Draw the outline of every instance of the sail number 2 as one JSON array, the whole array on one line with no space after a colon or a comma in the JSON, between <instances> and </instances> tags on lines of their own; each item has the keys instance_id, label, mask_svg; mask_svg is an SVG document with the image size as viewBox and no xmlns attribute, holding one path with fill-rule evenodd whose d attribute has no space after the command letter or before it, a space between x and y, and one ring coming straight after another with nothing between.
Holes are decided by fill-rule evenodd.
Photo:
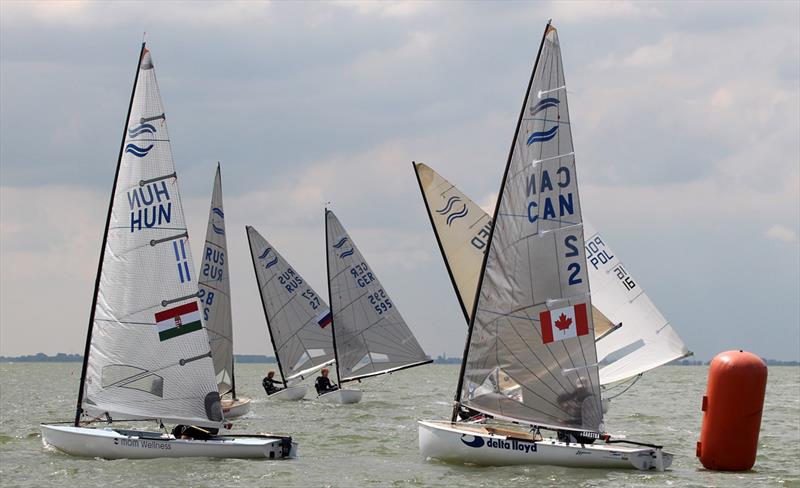
<instances>
[{"instance_id":1,"label":"sail number 2","mask_svg":"<svg viewBox=\"0 0 800 488\"><path fill-rule=\"evenodd\" d=\"M582 278L579 277L581 270L581 265L577 262L572 262L567 265L568 277L568 285L576 285L582 283ZM579 252L576 243L578 240L577 236L571 234L564 237L564 244L567 249L564 257L579 257Z\"/></svg>"}]
</instances>

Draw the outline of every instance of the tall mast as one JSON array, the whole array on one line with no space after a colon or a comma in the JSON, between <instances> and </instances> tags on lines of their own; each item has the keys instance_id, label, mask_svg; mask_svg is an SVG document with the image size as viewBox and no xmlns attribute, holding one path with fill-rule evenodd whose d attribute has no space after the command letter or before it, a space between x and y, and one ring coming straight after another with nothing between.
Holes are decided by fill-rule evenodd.
<instances>
[{"instance_id":1,"label":"tall mast","mask_svg":"<svg viewBox=\"0 0 800 488\"><path fill-rule=\"evenodd\" d=\"M457 298L466 322L470 322L469 314L467 310L451 267L440 238L438 230L434 222L429 203L420 178L416 163L412 160L412 165L414 169L419 188L422 195L428 217L436 238L437 244L444 260L449 277L456 293Z\"/></svg>"},{"instance_id":2,"label":"tall mast","mask_svg":"<svg viewBox=\"0 0 800 488\"><path fill-rule=\"evenodd\" d=\"M285 383L285 378L277 348L268 315L265 301L260 289L261 285L259 283L259 293L266 322L269 333L272 346L275 353L275 357L278 365L279 373L281 376L281 381ZM255 254L253 254L253 249L249 232L250 226L246 226L246 232L248 239L248 246L250 247L251 257L253 264L254 273L258 284L258 272Z\"/></svg>"},{"instance_id":3,"label":"tall mast","mask_svg":"<svg viewBox=\"0 0 800 488\"><path fill-rule=\"evenodd\" d=\"M460 398L472 335L483 282L485 275L485 271L491 249L495 226L502 196L505 188L518 133L521 126L528 100L528 96L532 86L545 40L550 28L551 20L549 20L544 30L540 45L529 81L516 128L513 135L506 166L494 211L492 217L492 229L488 237L486 251L484 255L470 321L462 359L451 420L455 422L457 420L460 403Z\"/></svg>"},{"instance_id":4,"label":"tall mast","mask_svg":"<svg viewBox=\"0 0 800 488\"><path fill-rule=\"evenodd\" d=\"M125 142L129 125L129 121L139 76L142 59L145 52L145 41L141 46L140 54L138 58L135 76L122 136L118 158L109 204L102 242L89 320L83 359L76 410L74 425L79 426L82 409L82 403L84 392L84 383L86 376L89 356L96 308L109 229L111 219L121 163L124 152Z\"/></svg>"},{"instance_id":5,"label":"tall mast","mask_svg":"<svg viewBox=\"0 0 800 488\"><path fill-rule=\"evenodd\" d=\"M325 211L325 238L326 246L325 250L326 262L326 269L328 285L328 300L331 316L331 329L334 352L334 356L336 367L335 366L337 377L337 383L341 384L339 361L335 335L335 322L334 317L333 304L331 295L330 274L329 245L328 232L328 218L327 220L328 210L326 206Z\"/></svg>"}]
</instances>

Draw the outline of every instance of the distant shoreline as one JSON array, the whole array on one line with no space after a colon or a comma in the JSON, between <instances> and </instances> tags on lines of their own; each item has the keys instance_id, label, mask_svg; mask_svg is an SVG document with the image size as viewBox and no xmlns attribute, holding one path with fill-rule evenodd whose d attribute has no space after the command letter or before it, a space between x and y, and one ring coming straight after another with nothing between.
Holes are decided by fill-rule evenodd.
<instances>
[{"instance_id":1,"label":"distant shoreline","mask_svg":"<svg viewBox=\"0 0 800 488\"><path fill-rule=\"evenodd\" d=\"M49 356L43 353L38 353L33 355L27 355L11 357L0 356L0 363L37 362L59 363L80 362L84 361L82 355L74 354L59 353L53 356ZM235 363L276 364L274 356L241 354L234 354ZM700 366L709 365L711 361L706 361L687 359L683 359L669 363L670 366ZM768 366L800 366L800 361L794 360L786 361L766 358L762 358ZM461 364L461 358L439 356L433 360L434 364Z\"/></svg>"}]
</instances>

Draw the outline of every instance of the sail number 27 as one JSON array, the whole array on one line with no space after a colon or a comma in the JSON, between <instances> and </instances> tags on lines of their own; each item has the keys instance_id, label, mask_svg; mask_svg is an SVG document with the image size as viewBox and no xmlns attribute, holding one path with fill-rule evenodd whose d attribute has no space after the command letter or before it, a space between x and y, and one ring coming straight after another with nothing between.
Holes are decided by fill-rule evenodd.
<instances>
[{"instance_id":1,"label":"sail number 27","mask_svg":"<svg viewBox=\"0 0 800 488\"><path fill-rule=\"evenodd\" d=\"M568 279L568 285L576 285L582 283L582 278L579 277L581 269L580 263L576 262L572 262L567 265L567 271L569 272ZM564 237L564 244L567 249L564 257L575 257L579 256L578 248L575 244L578 240L577 236L571 234Z\"/></svg>"}]
</instances>

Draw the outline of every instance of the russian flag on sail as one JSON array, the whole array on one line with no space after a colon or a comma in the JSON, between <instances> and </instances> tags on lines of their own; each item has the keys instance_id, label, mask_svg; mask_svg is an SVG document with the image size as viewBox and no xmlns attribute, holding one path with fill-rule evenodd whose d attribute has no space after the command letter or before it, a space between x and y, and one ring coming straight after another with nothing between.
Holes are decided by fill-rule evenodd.
<instances>
[{"instance_id":1,"label":"russian flag on sail","mask_svg":"<svg viewBox=\"0 0 800 488\"><path fill-rule=\"evenodd\" d=\"M570 338L587 335L589 331L588 327L587 308L587 304L583 303L568 307L551 310L547 310L540 312L540 316L542 339L543 343L546 344Z\"/></svg>"},{"instance_id":2,"label":"russian flag on sail","mask_svg":"<svg viewBox=\"0 0 800 488\"><path fill-rule=\"evenodd\" d=\"M332 322L332 316L329 308L316 317L315 320L320 327L324 329L328 325Z\"/></svg>"},{"instance_id":3,"label":"russian flag on sail","mask_svg":"<svg viewBox=\"0 0 800 488\"><path fill-rule=\"evenodd\" d=\"M202 324L197 302L193 301L155 314L156 325L160 341L164 341L182 335L202 329Z\"/></svg>"}]
</instances>

